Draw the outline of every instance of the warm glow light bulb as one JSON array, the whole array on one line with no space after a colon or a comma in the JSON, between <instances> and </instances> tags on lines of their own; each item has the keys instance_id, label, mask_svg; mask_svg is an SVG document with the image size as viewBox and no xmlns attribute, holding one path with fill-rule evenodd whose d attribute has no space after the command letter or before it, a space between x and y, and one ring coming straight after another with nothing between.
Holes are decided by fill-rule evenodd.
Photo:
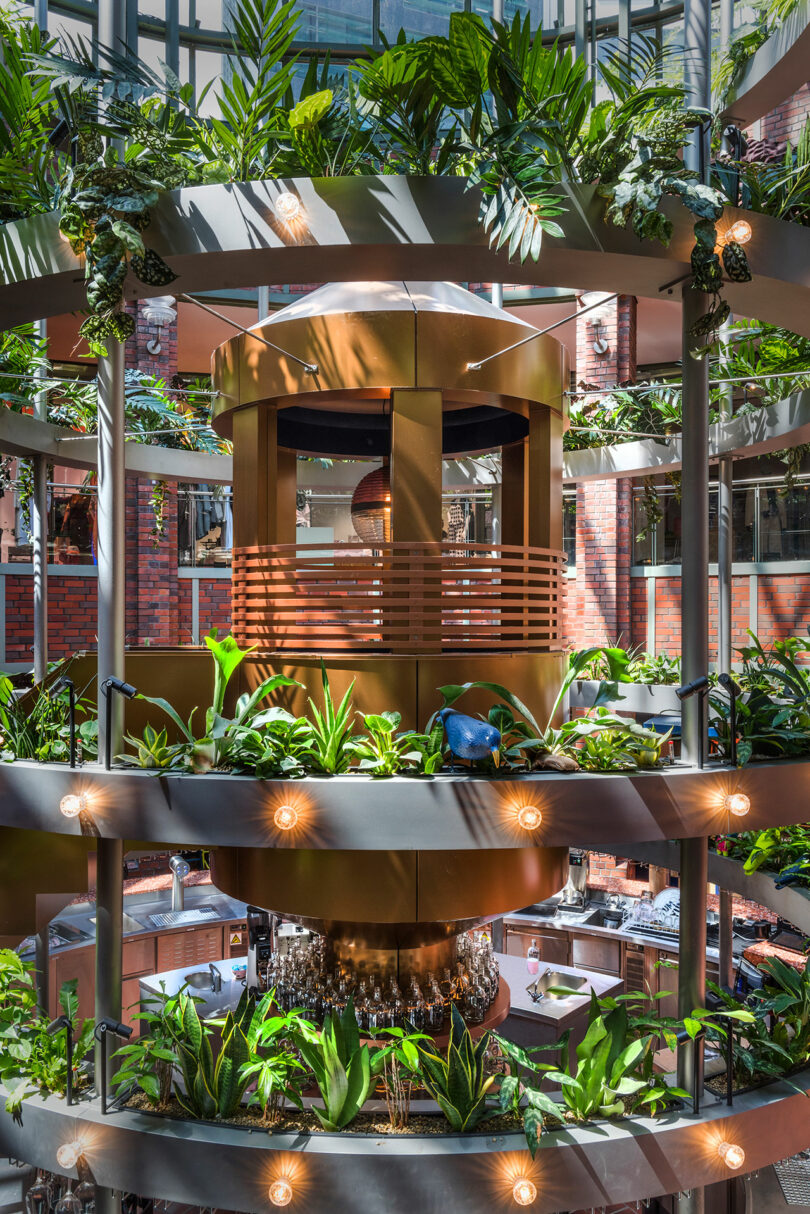
<instances>
[{"instance_id":1,"label":"warm glow light bulb","mask_svg":"<svg viewBox=\"0 0 810 1214\"><path fill-rule=\"evenodd\" d=\"M532 1204L536 1201L537 1195L537 1189L534 1183L530 1179L525 1178L518 1178L514 1183L512 1193L515 1203L521 1206L527 1206Z\"/></svg>"},{"instance_id":2,"label":"warm glow light bulb","mask_svg":"<svg viewBox=\"0 0 810 1214\"><path fill-rule=\"evenodd\" d=\"M286 1178L281 1178L274 1181L270 1186L268 1194L270 1202L277 1206L286 1206L291 1202L293 1195L293 1191L291 1183Z\"/></svg>"},{"instance_id":3,"label":"warm glow light bulb","mask_svg":"<svg viewBox=\"0 0 810 1214\"><path fill-rule=\"evenodd\" d=\"M750 809L750 799L745 793L734 793L726 796L725 801L725 807L731 814L741 817L747 815Z\"/></svg>"},{"instance_id":4,"label":"warm glow light bulb","mask_svg":"<svg viewBox=\"0 0 810 1214\"><path fill-rule=\"evenodd\" d=\"M743 219L739 219L726 231L725 240L726 244L730 241L738 243L742 245L748 243L752 237L752 229L750 223Z\"/></svg>"},{"instance_id":5,"label":"warm glow light bulb","mask_svg":"<svg viewBox=\"0 0 810 1214\"><path fill-rule=\"evenodd\" d=\"M85 794L81 793L79 794L66 794L60 801L59 809L62 815L68 818L75 817L84 811L87 807L87 799Z\"/></svg>"},{"instance_id":6,"label":"warm glow light bulb","mask_svg":"<svg viewBox=\"0 0 810 1214\"><path fill-rule=\"evenodd\" d=\"M518 823L524 830L531 831L538 829L542 822L542 813L538 807L531 805L525 805L519 810L517 816Z\"/></svg>"},{"instance_id":7,"label":"warm glow light bulb","mask_svg":"<svg viewBox=\"0 0 810 1214\"><path fill-rule=\"evenodd\" d=\"M729 1169L736 1170L740 1168L745 1162L745 1153L742 1147L736 1144L722 1142L718 1148L718 1153Z\"/></svg>"},{"instance_id":8,"label":"warm glow light bulb","mask_svg":"<svg viewBox=\"0 0 810 1214\"><path fill-rule=\"evenodd\" d=\"M298 824L298 812L292 805L286 804L281 804L275 811L273 818L276 827L281 830L291 830Z\"/></svg>"},{"instance_id":9,"label":"warm glow light bulb","mask_svg":"<svg viewBox=\"0 0 810 1214\"><path fill-rule=\"evenodd\" d=\"M299 215L302 209L300 199L295 194L288 192L283 192L278 197L275 204L275 209L278 216L283 220L288 223L296 219Z\"/></svg>"},{"instance_id":10,"label":"warm glow light bulb","mask_svg":"<svg viewBox=\"0 0 810 1214\"><path fill-rule=\"evenodd\" d=\"M67 1143L63 1143L56 1151L56 1160L60 1167L68 1169L75 1167L75 1166L82 1154L82 1145L77 1141L72 1141Z\"/></svg>"}]
</instances>

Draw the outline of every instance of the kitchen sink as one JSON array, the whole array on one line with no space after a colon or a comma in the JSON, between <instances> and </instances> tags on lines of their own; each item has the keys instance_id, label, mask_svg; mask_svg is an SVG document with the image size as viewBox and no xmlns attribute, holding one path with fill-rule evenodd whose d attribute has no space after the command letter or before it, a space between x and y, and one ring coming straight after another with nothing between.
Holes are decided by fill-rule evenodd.
<instances>
[{"instance_id":1,"label":"kitchen sink","mask_svg":"<svg viewBox=\"0 0 810 1214\"><path fill-rule=\"evenodd\" d=\"M184 980L187 985L193 989L200 990L208 989L212 990L214 980L210 971L196 971L184 975Z\"/></svg>"},{"instance_id":2,"label":"kitchen sink","mask_svg":"<svg viewBox=\"0 0 810 1214\"><path fill-rule=\"evenodd\" d=\"M573 991L578 991L587 985L587 978L562 973L555 970L547 970L542 974L538 975L537 979L526 988L533 1000L537 1001L543 998L556 999L563 999L570 996L556 993L550 988L563 987Z\"/></svg>"}]
</instances>

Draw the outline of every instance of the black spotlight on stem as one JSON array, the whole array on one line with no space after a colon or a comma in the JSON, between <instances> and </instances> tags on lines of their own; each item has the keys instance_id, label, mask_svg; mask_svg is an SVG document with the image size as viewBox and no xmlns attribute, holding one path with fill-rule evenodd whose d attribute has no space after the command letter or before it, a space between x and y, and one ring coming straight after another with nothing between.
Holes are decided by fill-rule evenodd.
<instances>
[{"instance_id":1,"label":"black spotlight on stem","mask_svg":"<svg viewBox=\"0 0 810 1214\"><path fill-rule=\"evenodd\" d=\"M105 1017L98 1021L94 1028L94 1036L101 1046L100 1073L96 1077L96 1088L101 1104L101 1113L106 1116L107 1110L107 1039L110 1034L126 1039L130 1037L133 1031L132 1027Z\"/></svg>"},{"instance_id":2,"label":"black spotlight on stem","mask_svg":"<svg viewBox=\"0 0 810 1214\"><path fill-rule=\"evenodd\" d=\"M742 690L729 673L718 674L718 682L728 696L730 708L729 715L729 734L730 744L729 748L731 767L737 768L737 742L736 731L737 717L736 713L738 697L742 694Z\"/></svg>"},{"instance_id":3,"label":"black spotlight on stem","mask_svg":"<svg viewBox=\"0 0 810 1214\"><path fill-rule=\"evenodd\" d=\"M700 770L704 767L705 745L707 731L706 708L706 700L710 686L708 677L703 675L677 688L675 693L680 702L695 695L699 695L699 729L697 765ZM683 727L680 735L683 740Z\"/></svg>"},{"instance_id":4,"label":"black spotlight on stem","mask_svg":"<svg viewBox=\"0 0 810 1214\"><path fill-rule=\"evenodd\" d=\"M71 1019L65 1015L61 1015L47 1025L47 1034L53 1036L64 1029L66 1034L66 1102L69 1107L72 1103L73 1099L73 1027Z\"/></svg>"},{"instance_id":5,"label":"black spotlight on stem","mask_svg":"<svg viewBox=\"0 0 810 1214\"><path fill-rule=\"evenodd\" d=\"M68 676L62 675L48 690L48 698L53 702L64 690L68 690L69 704L69 762L72 769L76 767L76 723L75 714L76 700L74 683Z\"/></svg>"},{"instance_id":6,"label":"black spotlight on stem","mask_svg":"<svg viewBox=\"0 0 810 1214\"><path fill-rule=\"evenodd\" d=\"M104 680L101 685L101 692L106 697L105 730L105 769L110 771L111 765L112 701L112 693L117 692L129 700L138 694L137 689L133 686L118 678L111 676Z\"/></svg>"}]
</instances>

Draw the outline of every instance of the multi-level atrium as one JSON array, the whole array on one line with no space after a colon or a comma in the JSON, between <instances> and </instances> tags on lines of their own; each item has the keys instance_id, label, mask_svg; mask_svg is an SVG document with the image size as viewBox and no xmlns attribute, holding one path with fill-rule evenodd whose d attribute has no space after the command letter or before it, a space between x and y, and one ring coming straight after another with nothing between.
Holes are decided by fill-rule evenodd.
<instances>
[{"instance_id":1,"label":"multi-level atrium","mask_svg":"<svg viewBox=\"0 0 810 1214\"><path fill-rule=\"evenodd\" d=\"M0 5L0 758L0 1206L5 1214L120 1214L154 1210L356 1212L631 1211L755 1214L810 1208L810 636L810 104L806 82L810 11L804 1L450 0L39 0Z\"/></svg>"}]
</instances>

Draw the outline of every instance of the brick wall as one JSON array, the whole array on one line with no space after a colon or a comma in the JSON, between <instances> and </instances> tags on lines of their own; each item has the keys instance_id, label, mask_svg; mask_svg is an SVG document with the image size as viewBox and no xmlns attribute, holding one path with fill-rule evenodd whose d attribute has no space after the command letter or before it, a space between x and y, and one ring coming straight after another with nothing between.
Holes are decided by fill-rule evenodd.
<instances>
[{"instance_id":1,"label":"brick wall","mask_svg":"<svg viewBox=\"0 0 810 1214\"><path fill-rule=\"evenodd\" d=\"M49 606L48 617L49 657L56 658L67 656L79 649L96 649L97 583L95 576L52 575L49 580ZM31 576L25 573L5 575L6 661L16 663L33 663L33 589Z\"/></svg>"},{"instance_id":2,"label":"brick wall","mask_svg":"<svg viewBox=\"0 0 810 1214\"><path fill-rule=\"evenodd\" d=\"M622 636L624 644L630 644L630 582L631 482L626 480L587 482L577 486L576 544L577 548L577 577L569 580L566 609L566 640L577 647L612 642Z\"/></svg>"},{"instance_id":3,"label":"brick wall","mask_svg":"<svg viewBox=\"0 0 810 1214\"><path fill-rule=\"evenodd\" d=\"M591 852L589 858L589 871L588 884L590 888L627 896L640 897L642 892L649 887L648 881L635 879L632 875L634 862L605 853ZM777 915L772 911L756 903L734 895L732 899L733 915L755 919L763 918L774 924L777 920ZM707 909L715 910L719 909L719 896L712 893L707 893Z\"/></svg>"},{"instance_id":4,"label":"brick wall","mask_svg":"<svg viewBox=\"0 0 810 1214\"><path fill-rule=\"evenodd\" d=\"M762 119L761 127L762 138L779 142L789 140L795 148L810 111L810 84L805 84L790 98L780 106Z\"/></svg>"},{"instance_id":5,"label":"brick wall","mask_svg":"<svg viewBox=\"0 0 810 1214\"><path fill-rule=\"evenodd\" d=\"M217 627L221 632L226 632L230 629L231 615L231 584L229 579L212 579L205 581L201 580L199 588L199 624L201 637L213 627Z\"/></svg>"}]
</instances>

